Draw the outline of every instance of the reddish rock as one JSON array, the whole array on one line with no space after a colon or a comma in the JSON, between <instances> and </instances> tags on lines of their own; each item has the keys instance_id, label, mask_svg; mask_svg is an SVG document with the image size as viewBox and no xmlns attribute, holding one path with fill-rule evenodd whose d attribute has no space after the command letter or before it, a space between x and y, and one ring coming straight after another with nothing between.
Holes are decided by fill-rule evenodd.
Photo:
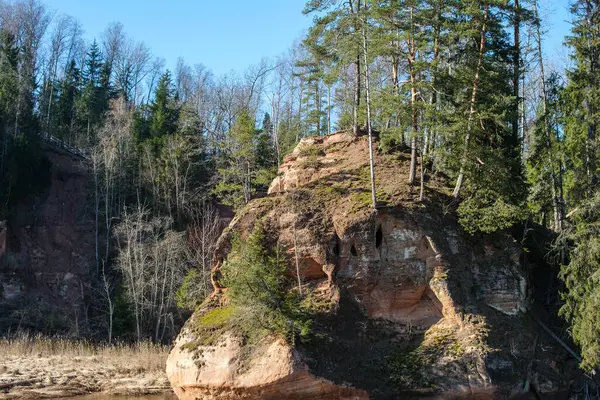
<instances>
[{"instance_id":1,"label":"reddish rock","mask_svg":"<svg viewBox=\"0 0 600 400\"><path fill-rule=\"evenodd\" d=\"M416 202L406 182L407 161L388 155L376 154L377 196L386 203L375 212L370 207L367 142L365 138L339 133L325 137L304 139L285 161L269 190L270 196L252 201L235 217L217 245L213 278L216 294L224 291L220 279L220 266L230 250L231 232L238 231L244 236L250 233L258 220L264 224L268 248L283 243L288 249L288 275L296 280L296 259L305 290L337 303L323 323L328 332L328 345L321 347L316 343L294 347L279 341L267 342L253 352L250 367L239 369L239 358L243 348L234 336L223 337L218 346L189 349L194 340L193 328L185 327L167 363L167 373L180 400L213 398L226 399L257 398L309 399L367 398L369 391L399 396L389 377L402 381L391 360L401 342L412 343L421 338L424 348L440 347L439 356L415 368L422 377L413 381L411 389L427 390L432 385L439 389L456 391L486 388L491 382L486 363L486 310L497 310L497 317L508 321L527 308L525 268L520 262L521 250L508 235L501 234L482 240L466 237L453 216L444 214L445 182L433 179L428 182L426 206Z\"/></svg>"}]
</instances>

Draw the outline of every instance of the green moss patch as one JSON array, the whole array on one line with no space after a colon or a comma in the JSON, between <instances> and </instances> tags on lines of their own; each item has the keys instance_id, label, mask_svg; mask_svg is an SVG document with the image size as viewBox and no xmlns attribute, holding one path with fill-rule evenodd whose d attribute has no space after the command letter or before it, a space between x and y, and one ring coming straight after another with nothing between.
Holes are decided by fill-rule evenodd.
<instances>
[{"instance_id":1,"label":"green moss patch","mask_svg":"<svg viewBox=\"0 0 600 400\"><path fill-rule=\"evenodd\" d=\"M216 345L221 336L227 331L233 328L235 324L236 308L231 305L226 306L217 307L199 316L191 321L190 328L195 335L195 340L187 343L182 347L187 350L196 350L200 347L207 346Z\"/></svg>"}]
</instances>

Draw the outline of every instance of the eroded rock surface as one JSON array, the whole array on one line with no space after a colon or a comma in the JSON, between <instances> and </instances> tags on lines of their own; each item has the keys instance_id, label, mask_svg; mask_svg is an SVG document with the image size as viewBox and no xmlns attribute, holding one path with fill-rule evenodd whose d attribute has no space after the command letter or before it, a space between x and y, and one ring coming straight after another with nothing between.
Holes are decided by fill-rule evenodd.
<instances>
[{"instance_id":1,"label":"eroded rock surface","mask_svg":"<svg viewBox=\"0 0 600 400\"><path fill-rule=\"evenodd\" d=\"M88 198L93 180L85 162L66 155L48 151L46 155L49 161L51 178L48 187L39 193L33 194L14 207L7 222L0 225L0 329L4 332L19 329L59 332L77 335L83 330L89 311L86 307L87 284L91 283L95 268L95 227L93 207Z\"/></svg>"},{"instance_id":2,"label":"eroded rock surface","mask_svg":"<svg viewBox=\"0 0 600 400\"><path fill-rule=\"evenodd\" d=\"M194 338L184 333L178 339L167 361L167 374L179 399L234 399L245 398L268 399L294 398L301 399L365 399L369 397L366 392L334 384L324 379L316 377L310 373L297 351L290 346L278 340L262 344L253 350L252 354L244 354L243 346L234 335L225 335L218 345L207 348L194 359L189 357L190 351L183 346ZM239 370L241 356L250 358L243 370Z\"/></svg>"},{"instance_id":3,"label":"eroded rock surface","mask_svg":"<svg viewBox=\"0 0 600 400\"><path fill-rule=\"evenodd\" d=\"M462 233L454 217L446 211L449 200L444 181L432 178L427 182L426 203L418 203L406 184L407 160L401 156L376 154L377 197L383 202L376 213L370 207L367 140L341 133L325 137L304 139L281 166L279 175L270 186L268 197L252 201L234 219L219 241L213 275L216 297L224 290L220 281L220 266L230 250L232 231L247 235L259 219L264 224L269 244L284 243L289 250L289 275L295 279L295 256L305 290L335 303L330 314L318 323L323 340L293 347L278 341L265 343L253 350L248 364L240 361L244 348L234 334L223 336L216 346L194 346L193 322L188 322L167 362L167 374L180 399L241 398L393 398L408 390L433 390L470 391L495 385L489 375L485 356L492 351L504 351L502 343L489 343L487 317L491 316L507 326L517 326L518 314L527 309L527 280L519 246L506 233L484 238L471 238ZM522 356L525 365L529 356L524 345ZM192 320L208 311L204 309L196 313Z\"/></svg>"}]
</instances>

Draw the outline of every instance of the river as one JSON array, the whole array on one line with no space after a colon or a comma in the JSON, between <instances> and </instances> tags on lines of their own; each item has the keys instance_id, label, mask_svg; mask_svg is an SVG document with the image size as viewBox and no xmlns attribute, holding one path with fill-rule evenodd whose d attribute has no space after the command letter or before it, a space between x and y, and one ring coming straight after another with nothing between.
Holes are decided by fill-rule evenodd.
<instances>
[{"instance_id":1,"label":"river","mask_svg":"<svg viewBox=\"0 0 600 400\"><path fill-rule=\"evenodd\" d=\"M177 397L173 394L154 395L138 396L113 396L97 394L92 394L92 395L72 397L68 398L60 399L63 400L177 400Z\"/></svg>"}]
</instances>

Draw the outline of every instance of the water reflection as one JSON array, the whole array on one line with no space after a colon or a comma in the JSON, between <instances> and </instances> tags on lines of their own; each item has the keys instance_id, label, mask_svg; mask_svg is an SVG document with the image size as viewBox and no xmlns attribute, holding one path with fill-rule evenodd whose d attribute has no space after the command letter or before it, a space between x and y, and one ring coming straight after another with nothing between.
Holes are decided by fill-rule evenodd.
<instances>
[{"instance_id":1,"label":"water reflection","mask_svg":"<svg viewBox=\"0 0 600 400\"><path fill-rule=\"evenodd\" d=\"M85 396L81 396L66 398L62 400L177 400L177 397L172 393L170 394L155 395L137 396L113 396L98 394L94 394Z\"/></svg>"}]
</instances>

